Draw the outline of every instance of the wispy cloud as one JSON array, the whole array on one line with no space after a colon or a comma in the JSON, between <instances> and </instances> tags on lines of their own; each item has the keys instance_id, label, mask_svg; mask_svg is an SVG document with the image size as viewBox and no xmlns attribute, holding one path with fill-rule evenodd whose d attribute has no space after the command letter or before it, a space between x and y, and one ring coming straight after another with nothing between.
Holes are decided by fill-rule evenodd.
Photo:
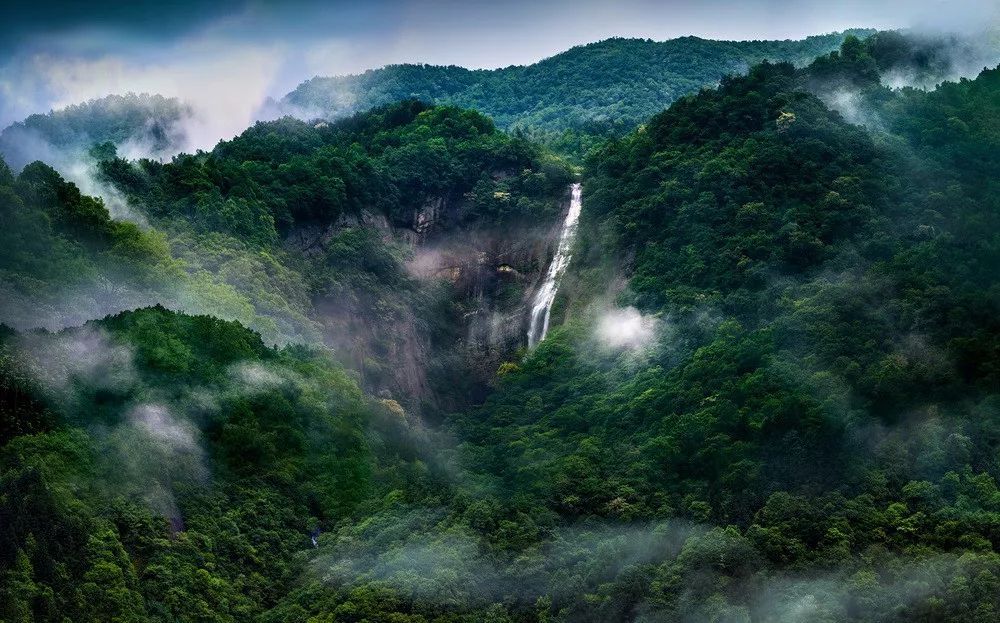
<instances>
[{"instance_id":1,"label":"wispy cloud","mask_svg":"<svg viewBox=\"0 0 1000 623\"><path fill-rule=\"evenodd\" d=\"M606 312L598 318L595 333L601 344L609 348L618 349L638 349L648 346L655 340L658 321L655 317L644 315L632 306L621 309L613 309Z\"/></svg>"}]
</instances>

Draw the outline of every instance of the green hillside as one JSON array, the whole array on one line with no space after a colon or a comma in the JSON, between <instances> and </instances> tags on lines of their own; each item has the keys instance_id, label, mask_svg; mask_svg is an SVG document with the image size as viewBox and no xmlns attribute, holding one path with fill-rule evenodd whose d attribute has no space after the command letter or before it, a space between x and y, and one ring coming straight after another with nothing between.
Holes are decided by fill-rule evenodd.
<instances>
[{"instance_id":1,"label":"green hillside","mask_svg":"<svg viewBox=\"0 0 1000 623\"><path fill-rule=\"evenodd\" d=\"M933 81L955 69L945 46L893 32L863 39L834 35L795 42L731 44L733 64L780 52L789 62L765 62L700 89L727 44L691 39L662 43L615 40L575 49L535 66L487 72L402 66L343 80L369 80L385 105L335 121L283 119L258 124L212 150L161 161L121 159L111 143L90 151L100 178L144 219L123 223L42 162L16 173L0 164L0 447L0 621L345 623L828 622L982 622L1000 619L1000 159L1000 67L932 88L889 88L893 75ZM529 118L513 91L489 90L498 122L475 110L400 98L411 74L465 94L504 74L552 110L530 120L545 131L603 124L621 136L591 138L579 169L522 133L502 131ZM546 338L526 350L523 317L548 267L573 181L583 183L583 211ZM637 85L644 60L631 46L709 60L664 102L662 84L624 110L614 80ZM569 91L589 85L597 106L573 113ZM584 82L575 63L606 69Z\"/></svg>"},{"instance_id":2,"label":"green hillside","mask_svg":"<svg viewBox=\"0 0 1000 623\"><path fill-rule=\"evenodd\" d=\"M401 99L412 98L451 103L478 110L492 117L501 128L526 130L546 135L559 134L567 130L592 134L628 131L679 97L718 82L723 76L744 72L751 65L765 59L803 64L838 47L848 32L810 37L799 41L716 41L690 37L661 41L617 38L574 48L534 64L489 71L427 65L395 65L353 76L312 78L282 99L284 110L306 116L334 118ZM850 31L866 36L874 31ZM567 135L563 141L582 140Z\"/></svg>"},{"instance_id":3,"label":"green hillside","mask_svg":"<svg viewBox=\"0 0 1000 623\"><path fill-rule=\"evenodd\" d=\"M193 115L192 109L175 98L144 94L130 94L123 96L113 95L64 108L47 114L34 114L22 121L9 126L0 133L0 153L10 166L18 169L35 160L42 159L61 165L66 158L78 158L95 144L107 142L151 156L169 156L184 148L187 141L185 124Z\"/></svg>"}]
</instances>

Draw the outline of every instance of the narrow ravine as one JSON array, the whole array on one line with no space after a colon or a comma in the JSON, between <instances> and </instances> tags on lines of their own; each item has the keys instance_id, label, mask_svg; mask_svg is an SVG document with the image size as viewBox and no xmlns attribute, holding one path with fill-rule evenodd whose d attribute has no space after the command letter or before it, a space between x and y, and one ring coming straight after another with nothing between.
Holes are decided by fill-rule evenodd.
<instances>
[{"instance_id":1,"label":"narrow ravine","mask_svg":"<svg viewBox=\"0 0 1000 623\"><path fill-rule=\"evenodd\" d=\"M549 326L551 309L562 277L571 259L571 252L576 233L582 205L580 183L574 183L571 188L571 203L561 233L555 255L549 267L544 281L536 294L532 304L530 320L527 335L529 348L533 347L546 337Z\"/></svg>"}]
</instances>

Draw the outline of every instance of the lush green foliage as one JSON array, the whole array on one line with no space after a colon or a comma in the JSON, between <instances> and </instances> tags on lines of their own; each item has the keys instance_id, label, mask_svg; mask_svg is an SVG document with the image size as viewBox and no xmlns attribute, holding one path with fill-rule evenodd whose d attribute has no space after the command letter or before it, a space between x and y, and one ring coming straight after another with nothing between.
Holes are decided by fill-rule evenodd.
<instances>
[{"instance_id":1,"label":"lush green foliage","mask_svg":"<svg viewBox=\"0 0 1000 623\"><path fill-rule=\"evenodd\" d=\"M23 427L0 455L2 477L0 565L5 571L0 613L5 621L245 620L279 598L300 570L310 535L353 510L371 488L371 448L364 431L379 406L367 403L354 381L321 354L297 347L278 351L267 348L257 335L233 323L148 308L56 334L6 335L2 348L2 404L19 403L21 412L2 409L4 433ZM27 421L34 421L33 430L22 430Z\"/></svg>"},{"instance_id":2,"label":"lush green foliage","mask_svg":"<svg viewBox=\"0 0 1000 623\"><path fill-rule=\"evenodd\" d=\"M232 141L220 143L213 152L178 156L168 163L107 158L99 165L104 178L168 234L173 252L194 267L216 275L254 306L254 327L271 339L322 339L336 349L342 360L361 372L364 387L414 401L428 398L429 384L452 385L446 375L428 380L426 370L461 346L464 329L455 308L468 293L451 288L440 279L415 279L405 266L413 251L401 241L426 238L429 245L474 232L511 232L557 220L560 202L572 177L567 165L528 141L499 132L484 115L451 107L433 107L410 100L330 124L309 124L290 118L258 124Z\"/></svg>"},{"instance_id":3,"label":"lush green foliage","mask_svg":"<svg viewBox=\"0 0 1000 623\"><path fill-rule=\"evenodd\" d=\"M81 194L77 187L64 181L53 169L39 162L28 166L16 178L0 160L0 212L3 216L0 231L0 281L3 287L3 316L6 321L18 324L41 320L56 313L53 309L59 298L75 290L93 285L103 279L122 279L133 283L137 297L155 287L177 271L162 237L142 230L132 223L112 220L101 201ZM83 307L82 314L94 312L101 294L95 293L91 298L78 297L74 307ZM87 318L68 311L67 315L81 322Z\"/></svg>"},{"instance_id":4,"label":"lush green foliage","mask_svg":"<svg viewBox=\"0 0 1000 623\"><path fill-rule=\"evenodd\" d=\"M849 40L841 53L804 71L788 65L763 65L714 89L681 100L638 131L593 155L585 193L588 240L577 254L597 266L611 252L630 281L617 300L655 318L660 330L638 350L611 349L593 333L602 311L577 308L576 319L548 339L521 366L509 367L499 390L483 407L456 421L457 434L467 442L468 466L567 519L635 522L677 517L731 527L644 566L609 587L588 589L586 614L569 602L562 614L572 620L614 620L648 607L669 621L695 612L699 619L781 618L804 593L812 595L806 610L818 620L988 620L997 616L999 435L995 353L999 337L997 181L964 158L979 152L995 163L995 133L940 131L996 119L997 69L933 92L883 93L877 113L893 135L850 125L804 88L822 86L833 65L840 77L875 63L869 48ZM934 585L933 597L914 597L911 582Z\"/></svg>"},{"instance_id":5,"label":"lush green foliage","mask_svg":"<svg viewBox=\"0 0 1000 623\"><path fill-rule=\"evenodd\" d=\"M103 162L104 174L154 217L187 218L200 230L225 232L260 246L268 246L296 226L333 224L343 216L358 216L363 210L385 216L398 225L413 227L413 213L435 198L456 201L475 190L471 216L481 223L507 225L516 219L554 217L554 209L543 199L562 192L569 178L565 168L527 141L498 132L490 120L480 114L451 107L430 107L415 101L407 101L333 124L310 124L290 118L258 124L233 141L220 143L210 154L182 155L167 164L144 159L136 165L116 158ZM501 208L485 201L495 193L516 193L520 199ZM461 224L463 213L454 217Z\"/></svg>"},{"instance_id":6,"label":"lush green foliage","mask_svg":"<svg viewBox=\"0 0 1000 623\"><path fill-rule=\"evenodd\" d=\"M332 235L383 240L394 231L416 230L418 214L430 205L440 206L434 225L439 235L455 229L511 227L553 219L571 175L565 165L525 140L498 132L489 120L476 113L406 102L329 125L311 125L288 118L255 126L236 139L220 144L213 152L179 156L165 164L151 160L132 162L117 157L110 143L94 150L103 183L115 188L116 198L152 227L110 220L102 202L85 196L41 163L29 165L17 180L5 169L0 185L11 199L2 203L6 221L3 274L5 320L18 326L67 326L112 311L166 301L173 307L237 320L261 332L268 341L318 340L331 314L316 312L330 297L349 302L336 282L368 283L368 294L339 312L340 318L379 318L388 325L400 319L394 310L418 305L408 293L419 289L403 268L408 255L401 249L371 248L372 254L385 253L386 271L364 262L341 265L343 259L324 250ZM431 291L420 295L424 307L435 305ZM392 332L375 330L389 340Z\"/></svg>"},{"instance_id":7,"label":"lush green foliage","mask_svg":"<svg viewBox=\"0 0 1000 623\"><path fill-rule=\"evenodd\" d=\"M310 322L304 314L309 302L296 294L296 285L303 278L267 255L252 251L246 243L220 234L203 235L187 232L171 236L150 227L111 218L102 200L81 194L78 188L42 162L32 163L15 177L0 160L0 213L3 225L0 231L0 307L4 321L18 327L64 327L118 311L164 301L186 310L234 319L263 331L272 341L285 336L309 336Z\"/></svg>"},{"instance_id":8,"label":"lush green foliage","mask_svg":"<svg viewBox=\"0 0 1000 623\"><path fill-rule=\"evenodd\" d=\"M0 136L0 152L9 164L17 169L38 158L62 158L66 152L86 153L94 144L109 142L127 149L150 155L171 153L183 148L186 138L184 124L192 114L191 110L177 99L154 95L129 94L124 96L112 95L45 114L35 114L4 129Z\"/></svg>"},{"instance_id":9,"label":"lush green foliage","mask_svg":"<svg viewBox=\"0 0 1000 623\"><path fill-rule=\"evenodd\" d=\"M357 374L347 373L326 353L294 345L278 350L236 323L149 307L53 334L0 331L0 616L3 620L348 622L757 621L991 621L1000 616L1000 292L999 68L931 91L886 89L880 76L906 68L934 75L942 69L923 44L880 34L863 42L853 38L807 67L766 63L678 101L632 132L603 144L587 160L581 233L553 316L556 327L536 349L502 365L484 402L436 416L433 427L387 396L366 399L418 359L437 397L480 396L461 352L465 315L506 290L413 277L398 232L427 245L420 219L436 214L439 235L518 237L525 223L554 221L568 169L521 136L502 135L479 113L406 101L327 126L288 119L259 125L210 152L132 164L103 149L101 173L147 214L155 230L124 225L40 163L15 176L1 168L3 278L22 289L54 289L125 263L125 281L156 280L165 268L232 288L261 317L313 324ZM462 72L434 70L438 83L469 78ZM639 324L619 327L625 306Z\"/></svg>"},{"instance_id":10,"label":"lush green foliage","mask_svg":"<svg viewBox=\"0 0 1000 623\"><path fill-rule=\"evenodd\" d=\"M516 66L490 71L426 65L395 65L353 76L329 78L318 77L304 83L281 101L286 110L308 117L334 118L406 98L452 103L485 112L503 128L524 130L569 154L583 154L594 141L592 136L627 132L681 96L714 84L726 75L743 72L751 65L766 59L804 63L839 46L846 33L809 37L800 41L716 41L687 37L660 42L616 38L575 48L529 66Z\"/></svg>"}]
</instances>

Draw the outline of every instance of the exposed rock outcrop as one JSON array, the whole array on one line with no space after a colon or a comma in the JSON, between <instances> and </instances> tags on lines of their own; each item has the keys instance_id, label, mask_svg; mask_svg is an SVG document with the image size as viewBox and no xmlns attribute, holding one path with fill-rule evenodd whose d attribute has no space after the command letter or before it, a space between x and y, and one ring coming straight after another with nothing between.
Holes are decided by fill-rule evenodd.
<instances>
[{"instance_id":1,"label":"exposed rock outcrop","mask_svg":"<svg viewBox=\"0 0 1000 623\"><path fill-rule=\"evenodd\" d=\"M458 226L463 202L443 197L430 200L414 212L410 223L393 223L383 215L367 212L342 216L328 227L302 227L286 236L286 248L316 259L326 253L331 241L343 231L355 228L374 230L383 242L397 246L408 259L404 265L418 291L397 293L401 297L447 296L446 307L454 312L453 327L432 336L427 326L437 319L420 318L411 301L366 300L355 295L353 300L318 300L313 303L326 331L327 342L347 365L358 371L367 389L394 397L411 409L417 405L438 400L427 374L428 363L437 356L458 363L471 382L486 387L500 364L524 346L530 303L542 280L560 234L562 219L513 228L497 229ZM559 211L564 214L569 205L568 192ZM389 362L387 366L377 366L376 361Z\"/></svg>"}]
</instances>

